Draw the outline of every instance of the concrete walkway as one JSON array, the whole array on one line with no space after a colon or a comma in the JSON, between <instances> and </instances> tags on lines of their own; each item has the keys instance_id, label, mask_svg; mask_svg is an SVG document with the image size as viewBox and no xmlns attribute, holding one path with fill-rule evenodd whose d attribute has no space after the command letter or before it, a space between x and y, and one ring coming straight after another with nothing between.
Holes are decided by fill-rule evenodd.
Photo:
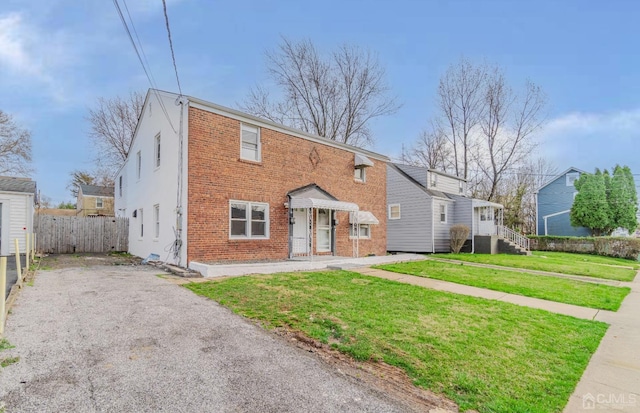
<instances>
[{"instance_id":1,"label":"concrete walkway","mask_svg":"<svg viewBox=\"0 0 640 413\"><path fill-rule=\"evenodd\" d=\"M308 412L412 412L410 407L342 372L310 353L294 346L216 303L170 283L156 276L158 270L148 267L102 266L38 272L34 285L23 288L7 322L6 339L16 347L1 352L2 358L19 357L19 361L0 370L0 411L13 412Z\"/></svg>"},{"instance_id":2,"label":"concrete walkway","mask_svg":"<svg viewBox=\"0 0 640 413\"><path fill-rule=\"evenodd\" d=\"M593 320L601 313L612 313L608 311L589 308L518 295L444 281L429 278L397 273L378 269L368 268L356 268L351 270L363 274L433 289L442 291L500 301L507 302L518 305L541 309L560 314L568 315L578 318Z\"/></svg>"}]
</instances>

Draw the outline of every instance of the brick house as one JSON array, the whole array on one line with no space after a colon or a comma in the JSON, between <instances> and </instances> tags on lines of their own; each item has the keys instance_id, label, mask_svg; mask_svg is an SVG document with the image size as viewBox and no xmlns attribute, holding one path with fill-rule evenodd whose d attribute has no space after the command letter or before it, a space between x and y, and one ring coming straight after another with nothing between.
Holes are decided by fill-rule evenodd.
<instances>
[{"instance_id":1,"label":"brick house","mask_svg":"<svg viewBox=\"0 0 640 413\"><path fill-rule=\"evenodd\" d=\"M161 260L185 266L192 262L214 263L298 259L321 255L347 256L384 255L386 251L386 164L389 159L385 156L309 134L199 99L156 90L149 90L127 159L116 179L115 198L116 215L130 217L129 249L132 254L143 257L158 254Z\"/></svg>"}]
</instances>

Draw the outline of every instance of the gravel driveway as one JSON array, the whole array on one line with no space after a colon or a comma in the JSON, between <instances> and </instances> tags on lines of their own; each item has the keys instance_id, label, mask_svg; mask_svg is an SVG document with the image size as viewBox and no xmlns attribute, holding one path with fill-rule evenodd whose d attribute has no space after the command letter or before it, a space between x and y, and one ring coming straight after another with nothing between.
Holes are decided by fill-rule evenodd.
<instances>
[{"instance_id":1,"label":"gravel driveway","mask_svg":"<svg viewBox=\"0 0 640 413\"><path fill-rule=\"evenodd\" d=\"M406 407L332 368L305 351L290 345L217 304L156 276L159 271L148 267L98 266L39 271L34 286L25 286L8 320L6 337L16 348L1 353L1 357L20 356L19 362L0 370L0 399L6 406L6 412L364 412L406 412Z\"/></svg>"}]
</instances>

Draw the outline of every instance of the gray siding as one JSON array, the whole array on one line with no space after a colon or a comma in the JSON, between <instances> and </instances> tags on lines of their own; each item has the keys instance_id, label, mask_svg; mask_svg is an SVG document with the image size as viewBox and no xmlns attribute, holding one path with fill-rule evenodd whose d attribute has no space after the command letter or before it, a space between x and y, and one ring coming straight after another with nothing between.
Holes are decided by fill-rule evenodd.
<instances>
[{"instance_id":1,"label":"gray siding","mask_svg":"<svg viewBox=\"0 0 640 413\"><path fill-rule=\"evenodd\" d=\"M428 184L428 189L432 189L440 191L449 194L460 194L459 185L460 180L455 178L443 175L430 171L429 174L433 174L437 175L437 179L436 186L431 186L431 179L429 179ZM464 181L463 183L463 192L464 190Z\"/></svg>"},{"instance_id":2,"label":"gray siding","mask_svg":"<svg viewBox=\"0 0 640 413\"><path fill-rule=\"evenodd\" d=\"M455 213L454 202L441 199L434 199L434 209L433 213L434 227L434 236L435 252L450 252L450 234L449 232L450 228L453 224L451 219L455 219ZM446 205L447 211L447 219L446 223L442 223L440 220L440 205Z\"/></svg>"},{"instance_id":3,"label":"gray siding","mask_svg":"<svg viewBox=\"0 0 640 413\"><path fill-rule=\"evenodd\" d=\"M387 166L387 205L400 204L401 218L397 220L387 219L387 251L401 252L432 252L431 215L431 197L415 184L403 176L391 166Z\"/></svg>"},{"instance_id":4,"label":"gray siding","mask_svg":"<svg viewBox=\"0 0 640 413\"><path fill-rule=\"evenodd\" d=\"M426 168L417 166L406 165L396 164L396 166L404 172L411 177L417 182L426 187L427 185L427 174L428 172Z\"/></svg>"},{"instance_id":5,"label":"gray siding","mask_svg":"<svg viewBox=\"0 0 640 413\"><path fill-rule=\"evenodd\" d=\"M450 195L453 200L455 201L453 205L454 211L453 219L452 224L464 224L470 229L470 233L468 239L471 239L473 234L473 223L472 219L473 212L472 199L462 196Z\"/></svg>"},{"instance_id":6,"label":"gray siding","mask_svg":"<svg viewBox=\"0 0 640 413\"><path fill-rule=\"evenodd\" d=\"M580 172L572 169L558 177L546 186L539 190L538 195L538 215L537 230L539 235L545 235L544 221L543 217L549 215L571 209L574 198L574 193L577 191L573 185L569 186L566 185L566 173ZM565 213L560 215L548 218L547 225L547 235L572 236L589 236L590 232L587 228L581 227L572 227L570 221L569 213Z\"/></svg>"}]
</instances>

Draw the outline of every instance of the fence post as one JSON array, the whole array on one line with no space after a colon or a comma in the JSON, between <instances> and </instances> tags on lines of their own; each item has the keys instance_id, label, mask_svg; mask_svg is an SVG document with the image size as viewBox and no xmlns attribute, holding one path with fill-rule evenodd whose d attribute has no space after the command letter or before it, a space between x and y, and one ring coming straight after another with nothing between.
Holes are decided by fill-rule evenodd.
<instances>
[{"instance_id":1,"label":"fence post","mask_svg":"<svg viewBox=\"0 0 640 413\"><path fill-rule=\"evenodd\" d=\"M0 302L0 337L2 337L4 333L6 310L5 304L6 302L6 277L7 257L0 257L0 291L2 292L2 296Z\"/></svg>"},{"instance_id":2,"label":"fence post","mask_svg":"<svg viewBox=\"0 0 640 413\"><path fill-rule=\"evenodd\" d=\"M19 241L16 237L15 242L15 252L16 262L17 276L17 280L16 284L20 286L22 286L22 272L20 256L19 243Z\"/></svg>"},{"instance_id":3,"label":"fence post","mask_svg":"<svg viewBox=\"0 0 640 413\"><path fill-rule=\"evenodd\" d=\"M25 233L25 271L28 271L29 267L30 255L30 233L26 232L28 233Z\"/></svg>"}]
</instances>

